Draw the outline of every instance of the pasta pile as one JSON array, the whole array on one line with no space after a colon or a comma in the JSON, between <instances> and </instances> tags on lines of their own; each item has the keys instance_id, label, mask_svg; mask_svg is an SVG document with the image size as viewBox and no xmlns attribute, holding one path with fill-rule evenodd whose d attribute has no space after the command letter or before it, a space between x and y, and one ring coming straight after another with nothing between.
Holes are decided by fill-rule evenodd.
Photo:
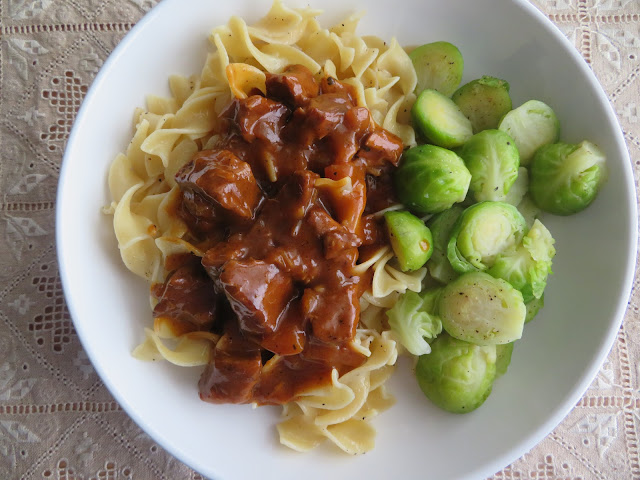
<instances>
[{"instance_id":1,"label":"pasta pile","mask_svg":"<svg viewBox=\"0 0 640 480\"><path fill-rule=\"evenodd\" d=\"M190 77L172 76L169 81L171 98L148 96L146 110L136 109L134 117L134 135L126 151L116 157L109 172L109 186L113 201L106 211L113 214L113 224L123 262L129 270L153 284L163 282L166 275L165 260L175 253L190 253L200 257L205 253L186 240L187 227L171 210L179 191L173 176L195 153L214 144L219 126L217 117L233 97L243 98L256 87L264 92L264 72L278 73L290 64L302 64L319 76L329 75L355 87L358 104L369 109L375 122L401 138L405 147L415 145L415 136L407 114L415 100L416 74L408 56L394 38L388 44L376 37L356 35L355 31L361 15L353 15L329 29L322 28L315 17L321 12L310 8L292 10L276 0L265 17L253 25L248 25L240 18L232 17L227 24L213 30L209 38L215 49L207 58L201 74ZM396 343L382 327L381 315L405 290L420 291L425 268L406 274L393 267L393 253L387 246L357 267L360 273L373 268L373 288L361 298L362 317L353 346L368 357L365 363L340 377L334 369L331 386L307 393L284 407L284 419L278 426L281 443L297 451L307 451L327 439L349 454L363 453L373 448L375 432L367 421L393 404L393 399L383 385L392 372L398 352ZM146 329L146 340L133 353L141 359L164 359L181 366L205 365L218 336L205 332L178 333L157 318L152 329Z\"/></svg>"}]
</instances>

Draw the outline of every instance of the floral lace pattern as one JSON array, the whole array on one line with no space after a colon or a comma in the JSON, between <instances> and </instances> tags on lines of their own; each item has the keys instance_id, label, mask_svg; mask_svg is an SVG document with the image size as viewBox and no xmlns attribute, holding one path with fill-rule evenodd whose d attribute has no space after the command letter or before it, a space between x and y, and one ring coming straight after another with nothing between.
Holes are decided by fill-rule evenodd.
<instances>
[{"instance_id":1,"label":"floral lace pattern","mask_svg":"<svg viewBox=\"0 0 640 480\"><path fill-rule=\"evenodd\" d=\"M55 197L63 150L80 103L104 60L126 33L158 0L0 0L0 215L0 479L105 480L144 479L199 479L203 478L162 450L127 417L97 377L77 338L64 301L55 257L54 238ZM636 278L627 315L611 353L587 392L568 416L545 440L516 462L492 476L491 480L571 480L640 478L639 436L640 428L640 295ZM640 169L640 2L633 0L531 0L565 33L596 73L617 112L631 154L637 183Z\"/></svg>"}]
</instances>

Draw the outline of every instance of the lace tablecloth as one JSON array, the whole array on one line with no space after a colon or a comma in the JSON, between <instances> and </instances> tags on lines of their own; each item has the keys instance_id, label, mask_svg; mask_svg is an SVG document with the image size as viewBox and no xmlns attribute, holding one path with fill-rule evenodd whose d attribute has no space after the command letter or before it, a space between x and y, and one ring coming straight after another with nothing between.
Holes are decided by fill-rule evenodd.
<instances>
[{"instance_id":1,"label":"lace tablecloth","mask_svg":"<svg viewBox=\"0 0 640 480\"><path fill-rule=\"evenodd\" d=\"M76 113L85 93L107 56L140 17L154 5L156 0L0 0L0 479L198 479L203 478L161 449L127 417L99 380L79 342L66 309L57 268L54 241L54 216L57 182L64 147ZM638 360L640 356L640 295L636 280L627 314L612 351L588 391L564 421L546 439L515 463L494 475L493 479L577 480L582 479L640 479L639 437L640 425L640 393ZM568 37L592 67L609 96L623 128L637 178L640 167L640 0L540 0L535 3Z\"/></svg>"}]
</instances>

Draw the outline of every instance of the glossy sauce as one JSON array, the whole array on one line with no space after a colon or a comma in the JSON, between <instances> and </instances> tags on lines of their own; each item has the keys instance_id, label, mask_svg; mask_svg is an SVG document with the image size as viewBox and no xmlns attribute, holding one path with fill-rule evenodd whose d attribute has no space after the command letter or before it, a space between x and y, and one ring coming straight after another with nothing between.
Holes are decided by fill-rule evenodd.
<instances>
[{"instance_id":1,"label":"glossy sauce","mask_svg":"<svg viewBox=\"0 0 640 480\"><path fill-rule=\"evenodd\" d=\"M172 274L152 291L160 299L153 315L188 324L195 329L208 330L222 335L199 382L201 399L215 403L236 403L283 404L305 391L329 383L333 367L342 374L362 364L366 357L350 348L360 316L359 296L370 286L370 275L358 276L353 269L361 254L387 242L385 232L371 214L395 202L390 178L402 152L401 139L375 125L367 109L357 106L352 88L330 77L317 81L306 67L293 65L280 74L267 74L266 93L233 100L222 116L223 131L214 149L200 152L175 175L182 194L176 210L189 227L192 242L210 246L202 259L183 257L171 259Z\"/></svg>"}]
</instances>

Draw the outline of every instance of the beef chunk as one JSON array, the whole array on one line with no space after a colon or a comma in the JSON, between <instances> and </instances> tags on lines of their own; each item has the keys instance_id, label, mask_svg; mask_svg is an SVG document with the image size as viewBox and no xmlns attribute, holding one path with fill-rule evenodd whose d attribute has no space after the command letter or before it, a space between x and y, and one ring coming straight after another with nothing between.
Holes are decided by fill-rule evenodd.
<instances>
[{"instance_id":1,"label":"beef chunk","mask_svg":"<svg viewBox=\"0 0 640 480\"><path fill-rule=\"evenodd\" d=\"M318 340L329 343L336 343L347 342L354 337L359 317L360 308L357 284L348 284L337 288L318 287L305 290L302 299L302 307L305 317L310 321L313 334Z\"/></svg>"},{"instance_id":2,"label":"beef chunk","mask_svg":"<svg viewBox=\"0 0 640 480\"><path fill-rule=\"evenodd\" d=\"M304 106L308 103L311 98L316 97L319 93L319 86L310 70L302 65L290 65L280 74L266 74L266 82L267 96L277 99L289 105L294 108Z\"/></svg>"},{"instance_id":3,"label":"beef chunk","mask_svg":"<svg viewBox=\"0 0 640 480\"><path fill-rule=\"evenodd\" d=\"M290 114L290 110L282 103L269 99L259 95L254 95L242 100L236 100L237 104L234 120L241 134L245 141L250 142L259 139L268 143L276 143L280 142L280 132Z\"/></svg>"},{"instance_id":4,"label":"beef chunk","mask_svg":"<svg viewBox=\"0 0 640 480\"><path fill-rule=\"evenodd\" d=\"M182 322L187 322L192 325L194 330L208 328L214 323L218 298L214 291L213 282L206 274L203 268L196 262L189 262L170 273L163 285L156 287L155 292L159 301L154 308L153 313L154 318L160 317L173 319Z\"/></svg>"},{"instance_id":5,"label":"beef chunk","mask_svg":"<svg viewBox=\"0 0 640 480\"><path fill-rule=\"evenodd\" d=\"M291 277L283 272L275 265L251 259L240 261L232 260L226 263L219 277L219 282L229 301L233 310L237 316L241 331L256 334L262 334L274 331L283 312L294 295L294 286Z\"/></svg>"},{"instance_id":6,"label":"beef chunk","mask_svg":"<svg viewBox=\"0 0 640 480\"><path fill-rule=\"evenodd\" d=\"M335 220L321 207L315 206L308 213L306 220L314 229L319 237L323 238L325 258L330 259L336 258L339 255L346 249L350 248L357 247L361 244L361 240L359 236L349 231L342 225Z\"/></svg>"},{"instance_id":7,"label":"beef chunk","mask_svg":"<svg viewBox=\"0 0 640 480\"><path fill-rule=\"evenodd\" d=\"M262 199L262 195L249 165L238 159L232 152L225 150L208 150L196 154L192 160L180 169L176 175L176 181L183 192L183 204L191 214L214 223L218 218L248 220L253 218L254 213Z\"/></svg>"},{"instance_id":8,"label":"beef chunk","mask_svg":"<svg viewBox=\"0 0 640 480\"><path fill-rule=\"evenodd\" d=\"M232 322L228 322L225 334L219 340L213 353L212 358L202 375L199 382L200 399L212 403L247 403L252 401L254 387L259 382L262 366L262 361L260 347L256 344L245 339Z\"/></svg>"},{"instance_id":9,"label":"beef chunk","mask_svg":"<svg viewBox=\"0 0 640 480\"><path fill-rule=\"evenodd\" d=\"M320 89L323 94L332 93L338 93L347 96L353 104L357 103L356 97L356 93L355 88L351 85L342 82L332 77L323 77L320 83Z\"/></svg>"},{"instance_id":10,"label":"beef chunk","mask_svg":"<svg viewBox=\"0 0 640 480\"><path fill-rule=\"evenodd\" d=\"M363 160L367 167L367 171L376 175L380 174L380 168L386 161L397 167L403 151L403 145L401 139L395 135L383 129L378 128L367 137L358 153L358 157Z\"/></svg>"},{"instance_id":11,"label":"beef chunk","mask_svg":"<svg viewBox=\"0 0 640 480\"><path fill-rule=\"evenodd\" d=\"M202 265L209 276L213 281L217 283L219 276L224 265L231 260L240 260L246 257L248 253L248 248L243 242L243 236L240 234L235 234L226 241L220 242L207 250L201 261Z\"/></svg>"},{"instance_id":12,"label":"beef chunk","mask_svg":"<svg viewBox=\"0 0 640 480\"><path fill-rule=\"evenodd\" d=\"M300 311L300 301L292 302L292 303L275 331L264 336L261 341L261 346L271 352L275 354L283 356L300 354L305 347L306 341L305 324L305 320Z\"/></svg>"}]
</instances>

